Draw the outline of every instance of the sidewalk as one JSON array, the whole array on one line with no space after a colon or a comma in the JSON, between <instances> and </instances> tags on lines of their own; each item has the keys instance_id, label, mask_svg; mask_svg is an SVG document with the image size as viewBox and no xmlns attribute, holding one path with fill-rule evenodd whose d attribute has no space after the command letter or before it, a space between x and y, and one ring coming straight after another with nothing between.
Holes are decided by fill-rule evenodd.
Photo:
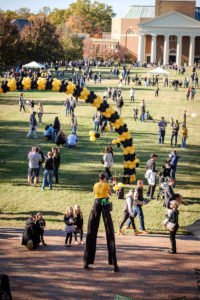
<instances>
[{"instance_id":1,"label":"sidewalk","mask_svg":"<svg viewBox=\"0 0 200 300\"><path fill-rule=\"evenodd\" d=\"M194 268L200 268L200 259L199 255L200 245L200 241L193 236L177 236L177 245L178 255L172 255L168 254L170 244L168 235L141 235L136 237L131 234L123 236L116 235L117 254L120 273L112 273L112 269L107 262L107 253L105 235L100 233L98 237L97 253L95 263L91 270L85 271L83 268L83 254L84 246L80 246L74 245L70 248L64 248L64 232L60 231L46 231L45 242L49 245L46 247L41 246L38 250L28 251L25 247L20 245L19 235L24 231L22 229L10 228L4 228L0 227L0 272L9 275L13 300L17 300L54 299L52 300L73 299L115 299L117 294L122 296L134 298L134 300L157 299L163 300L176 298L185 296L187 300L196 299L200 299Z\"/></svg>"}]
</instances>

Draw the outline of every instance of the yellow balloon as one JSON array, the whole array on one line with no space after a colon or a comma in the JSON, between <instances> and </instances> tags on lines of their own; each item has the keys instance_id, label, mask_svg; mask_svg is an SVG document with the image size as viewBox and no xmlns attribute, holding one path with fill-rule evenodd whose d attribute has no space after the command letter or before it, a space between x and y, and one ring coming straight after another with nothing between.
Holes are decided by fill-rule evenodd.
<instances>
[{"instance_id":1,"label":"yellow balloon","mask_svg":"<svg viewBox=\"0 0 200 300\"><path fill-rule=\"evenodd\" d=\"M96 141L96 139L93 135L92 137L91 135L90 140L92 142Z\"/></svg>"},{"instance_id":2,"label":"yellow balloon","mask_svg":"<svg viewBox=\"0 0 200 300\"><path fill-rule=\"evenodd\" d=\"M91 137L95 137L95 132L94 131L90 131L89 134Z\"/></svg>"},{"instance_id":3,"label":"yellow balloon","mask_svg":"<svg viewBox=\"0 0 200 300\"><path fill-rule=\"evenodd\" d=\"M122 183L120 183L118 184L119 188L125 187L124 186L124 184Z\"/></svg>"}]
</instances>

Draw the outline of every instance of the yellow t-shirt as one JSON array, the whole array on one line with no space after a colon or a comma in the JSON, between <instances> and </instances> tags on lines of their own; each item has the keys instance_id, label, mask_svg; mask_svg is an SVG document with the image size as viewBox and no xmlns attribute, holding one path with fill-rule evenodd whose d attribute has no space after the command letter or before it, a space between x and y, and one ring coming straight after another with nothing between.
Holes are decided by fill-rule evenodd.
<instances>
[{"instance_id":1,"label":"yellow t-shirt","mask_svg":"<svg viewBox=\"0 0 200 300\"><path fill-rule=\"evenodd\" d=\"M110 186L106 183L104 182L100 182L95 184L93 190L94 188L95 198L107 198L108 196L108 191L110 190Z\"/></svg>"}]
</instances>

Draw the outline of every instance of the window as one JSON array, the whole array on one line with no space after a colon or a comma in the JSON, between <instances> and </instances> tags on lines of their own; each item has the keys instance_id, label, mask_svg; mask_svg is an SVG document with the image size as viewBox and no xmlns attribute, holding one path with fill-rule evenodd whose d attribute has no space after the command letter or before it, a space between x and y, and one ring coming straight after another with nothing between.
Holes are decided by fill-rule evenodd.
<instances>
[{"instance_id":1,"label":"window","mask_svg":"<svg viewBox=\"0 0 200 300\"><path fill-rule=\"evenodd\" d=\"M173 35L172 34L169 38L169 41L177 41L177 37Z\"/></svg>"},{"instance_id":2,"label":"window","mask_svg":"<svg viewBox=\"0 0 200 300\"><path fill-rule=\"evenodd\" d=\"M133 29L129 29L127 32L127 35L135 35L135 31Z\"/></svg>"}]
</instances>

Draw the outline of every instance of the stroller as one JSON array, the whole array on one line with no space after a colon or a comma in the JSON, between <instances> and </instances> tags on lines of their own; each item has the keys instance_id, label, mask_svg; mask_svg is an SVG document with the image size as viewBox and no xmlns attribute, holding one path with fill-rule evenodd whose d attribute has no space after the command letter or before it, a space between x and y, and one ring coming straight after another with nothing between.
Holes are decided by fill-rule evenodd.
<instances>
[{"instance_id":1,"label":"stroller","mask_svg":"<svg viewBox=\"0 0 200 300\"><path fill-rule=\"evenodd\" d=\"M159 188L156 198L156 200L159 200L159 198L162 199L164 199L165 189L168 184L168 178L170 177L165 177L164 178L163 173L159 173Z\"/></svg>"}]
</instances>

